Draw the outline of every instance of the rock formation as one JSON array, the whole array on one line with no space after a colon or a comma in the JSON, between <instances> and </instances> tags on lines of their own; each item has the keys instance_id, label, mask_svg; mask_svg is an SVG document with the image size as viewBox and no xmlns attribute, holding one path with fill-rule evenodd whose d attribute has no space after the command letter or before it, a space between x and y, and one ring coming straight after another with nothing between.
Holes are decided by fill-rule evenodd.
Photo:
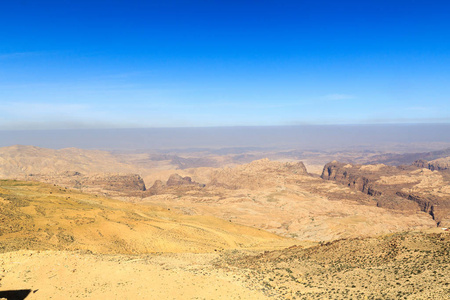
<instances>
[{"instance_id":1,"label":"rock formation","mask_svg":"<svg viewBox=\"0 0 450 300\"><path fill-rule=\"evenodd\" d=\"M196 183L192 181L191 177L185 176L187 177L183 177L178 174L172 174L167 181L166 185L169 186L175 186L188 185L192 185L196 184Z\"/></svg>"},{"instance_id":2,"label":"rock formation","mask_svg":"<svg viewBox=\"0 0 450 300\"><path fill-rule=\"evenodd\" d=\"M89 177L83 180L82 183L83 186L94 186L103 188L107 190L118 191L145 191L146 189L145 184L143 180L139 175L135 174L102 174Z\"/></svg>"},{"instance_id":3,"label":"rock formation","mask_svg":"<svg viewBox=\"0 0 450 300\"><path fill-rule=\"evenodd\" d=\"M325 165L321 177L326 180L332 180L374 197L377 201L377 206L403 210L414 210L419 209L430 214L436 222L438 226L448 226L450 219L450 191L449 187L450 183L450 178L446 172L431 171L438 169L436 163L432 164L422 160L418 160L410 166L400 166L396 167L381 165L355 165L340 163L335 161ZM441 164L441 170L445 165Z\"/></svg>"}]
</instances>

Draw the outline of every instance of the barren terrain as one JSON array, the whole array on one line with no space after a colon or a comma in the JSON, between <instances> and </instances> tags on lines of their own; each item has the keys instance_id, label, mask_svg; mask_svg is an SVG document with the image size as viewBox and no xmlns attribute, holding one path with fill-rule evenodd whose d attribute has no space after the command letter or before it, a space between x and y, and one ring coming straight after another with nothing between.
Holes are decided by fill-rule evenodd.
<instances>
[{"instance_id":1,"label":"barren terrain","mask_svg":"<svg viewBox=\"0 0 450 300\"><path fill-rule=\"evenodd\" d=\"M81 193L77 191L40 183L5 180L0 180L0 248L1 252L23 249L45 250L49 249L66 250L83 250L98 253L142 253L165 252L206 252L223 249L252 248L270 248L270 243L279 247L284 243L288 245L294 242L257 229L238 225L224 220L206 216L188 216L164 208L128 203Z\"/></svg>"},{"instance_id":2,"label":"barren terrain","mask_svg":"<svg viewBox=\"0 0 450 300\"><path fill-rule=\"evenodd\" d=\"M102 298L153 299L378 299L447 299L450 295L450 287L448 283L450 238L449 233L434 233L412 232L362 239L341 240L307 248L295 246L282 250L266 252L260 254L240 251L224 251L220 253L201 254L106 255L59 251L19 251L0 254L0 290L30 289L32 294L26 299L95 299Z\"/></svg>"},{"instance_id":3,"label":"barren terrain","mask_svg":"<svg viewBox=\"0 0 450 300\"><path fill-rule=\"evenodd\" d=\"M447 276L450 266L448 258L449 233L441 228L448 220L446 201L449 191L448 158L442 157L430 161L420 160L411 165L395 167L382 164L353 164L379 158L380 152L363 153L327 152L266 152L256 149L197 150L185 153L113 152L73 149L54 150L28 146L14 146L0 149L0 206L0 291L30 290L29 299L115 298L120 299L347 299L405 298L410 299L444 299L450 296ZM321 161L329 158L343 158L344 163L332 162L321 168L322 179L318 175ZM297 159L301 155L308 156L306 165Z\"/></svg>"},{"instance_id":4,"label":"barren terrain","mask_svg":"<svg viewBox=\"0 0 450 300\"><path fill-rule=\"evenodd\" d=\"M377 203L377 206L390 208L405 211L415 211L420 210L430 214L438 225L443 227L450 225L450 174L446 168L447 158L429 162L428 163L422 160L416 161L413 165L393 167L381 164L373 165L356 165L341 163L334 161L325 166L322 175L323 179L335 181L339 183L366 194L372 197Z\"/></svg>"},{"instance_id":5,"label":"barren terrain","mask_svg":"<svg viewBox=\"0 0 450 300\"><path fill-rule=\"evenodd\" d=\"M165 186L160 187L157 194L143 199L143 202L165 207L175 207L190 214L211 215L238 223L267 230L279 234L301 240L327 241L342 238L373 235L404 230L434 227L435 223L429 215L421 211L405 212L377 207L376 202L369 196L346 187L308 175L302 166L297 163L272 162L268 160L260 160L248 164L232 168L209 170L193 170L191 174L192 178L205 181L206 186L201 188L195 185Z\"/></svg>"}]
</instances>

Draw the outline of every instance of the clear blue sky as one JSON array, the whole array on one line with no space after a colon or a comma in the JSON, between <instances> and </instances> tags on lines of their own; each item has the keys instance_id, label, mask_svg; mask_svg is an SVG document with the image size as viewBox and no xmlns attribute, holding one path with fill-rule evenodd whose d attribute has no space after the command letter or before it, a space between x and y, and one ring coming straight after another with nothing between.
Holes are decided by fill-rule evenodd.
<instances>
[{"instance_id":1,"label":"clear blue sky","mask_svg":"<svg viewBox=\"0 0 450 300\"><path fill-rule=\"evenodd\" d=\"M450 1L229 1L160 1L6 0L0 2L0 129L107 128L207 126L324 124L413 123L450 123Z\"/></svg>"}]
</instances>

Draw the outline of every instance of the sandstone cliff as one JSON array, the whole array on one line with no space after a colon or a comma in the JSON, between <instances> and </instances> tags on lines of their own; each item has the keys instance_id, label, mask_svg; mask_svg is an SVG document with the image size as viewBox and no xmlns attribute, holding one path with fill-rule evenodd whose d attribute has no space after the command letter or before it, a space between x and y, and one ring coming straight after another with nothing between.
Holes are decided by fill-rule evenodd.
<instances>
[{"instance_id":1,"label":"sandstone cliff","mask_svg":"<svg viewBox=\"0 0 450 300\"><path fill-rule=\"evenodd\" d=\"M422 160L418 160L413 163L413 165L423 168L427 168L433 171L435 170L439 171L450 170L450 157L444 157L446 158L442 158L427 162L428 161Z\"/></svg>"},{"instance_id":2,"label":"sandstone cliff","mask_svg":"<svg viewBox=\"0 0 450 300\"><path fill-rule=\"evenodd\" d=\"M396 167L379 164L377 165L355 165L340 163L335 161L325 165L321 177L326 180L332 180L369 195L375 198L378 206L403 210L415 210L419 209L430 214L439 226L448 226L450 219L450 178L448 174L435 171L432 170L431 164L420 159L410 166L402 166Z\"/></svg>"}]
</instances>

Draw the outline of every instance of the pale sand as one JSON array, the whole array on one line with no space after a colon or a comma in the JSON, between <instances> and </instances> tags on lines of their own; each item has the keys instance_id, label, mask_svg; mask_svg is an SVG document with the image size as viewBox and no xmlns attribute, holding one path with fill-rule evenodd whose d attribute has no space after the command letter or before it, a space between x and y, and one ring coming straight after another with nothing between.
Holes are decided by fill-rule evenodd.
<instances>
[{"instance_id":1,"label":"pale sand","mask_svg":"<svg viewBox=\"0 0 450 300\"><path fill-rule=\"evenodd\" d=\"M0 291L10 290L29 289L33 291L26 299L110 299L267 299L260 291L251 290L245 286L239 275L214 268L210 262L218 256L214 254L171 254L138 256L116 255L95 255L73 252L41 251L19 251L0 254Z\"/></svg>"}]
</instances>

